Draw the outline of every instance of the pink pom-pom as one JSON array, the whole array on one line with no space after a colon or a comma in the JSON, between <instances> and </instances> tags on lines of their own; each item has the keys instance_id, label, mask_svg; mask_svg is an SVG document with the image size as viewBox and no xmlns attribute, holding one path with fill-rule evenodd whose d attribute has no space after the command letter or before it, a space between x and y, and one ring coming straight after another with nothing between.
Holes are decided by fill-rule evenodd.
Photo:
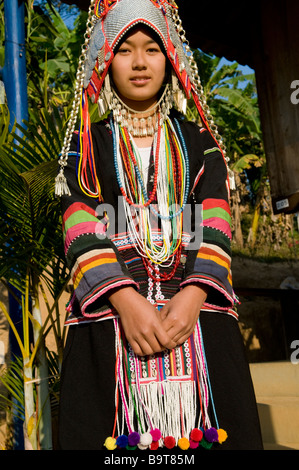
<instances>
[{"instance_id":1,"label":"pink pom-pom","mask_svg":"<svg viewBox=\"0 0 299 470\"><path fill-rule=\"evenodd\" d=\"M190 439L190 449L195 449L199 446L199 442L198 441L194 441Z\"/></svg>"},{"instance_id":2,"label":"pink pom-pom","mask_svg":"<svg viewBox=\"0 0 299 470\"><path fill-rule=\"evenodd\" d=\"M156 428L152 430L151 429L150 433L152 437L154 442L160 441L158 440L161 439L161 431L158 429Z\"/></svg>"},{"instance_id":3,"label":"pink pom-pom","mask_svg":"<svg viewBox=\"0 0 299 470\"><path fill-rule=\"evenodd\" d=\"M165 436L164 443L165 447L169 449L172 449L176 444L175 438L172 436L167 436L166 438Z\"/></svg>"},{"instance_id":4,"label":"pink pom-pom","mask_svg":"<svg viewBox=\"0 0 299 470\"><path fill-rule=\"evenodd\" d=\"M203 436L203 431L201 429L195 428L191 431L190 435L190 439L197 442L200 442Z\"/></svg>"},{"instance_id":5,"label":"pink pom-pom","mask_svg":"<svg viewBox=\"0 0 299 470\"><path fill-rule=\"evenodd\" d=\"M205 431L204 436L207 441L211 443L212 442L217 442L218 440L218 433L217 431L213 426Z\"/></svg>"}]
</instances>

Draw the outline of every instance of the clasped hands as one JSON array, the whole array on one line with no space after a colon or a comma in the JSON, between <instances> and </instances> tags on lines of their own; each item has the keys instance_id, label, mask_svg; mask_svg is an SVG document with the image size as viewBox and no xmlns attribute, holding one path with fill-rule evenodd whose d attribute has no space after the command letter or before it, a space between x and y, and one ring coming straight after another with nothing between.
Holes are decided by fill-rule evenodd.
<instances>
[{"instance_id":1,"label":"clasped hands","mask_svg":"<svg viewBox=\"0 0 299 470\"><path fill-rule=\"evenodd\" d=\"M125 335L135 354L140 356L149 355L160 352L166 349L172 349L184 342L193 332L200 313L201 308L207 296L207 290L204 285L195 285L191 284L186 286L181 290L160 310L153 306L147 299L142 296L132 287L127 287L121 288L109 295L109 300L120 316Z\"/></svg>"}]
</instances>

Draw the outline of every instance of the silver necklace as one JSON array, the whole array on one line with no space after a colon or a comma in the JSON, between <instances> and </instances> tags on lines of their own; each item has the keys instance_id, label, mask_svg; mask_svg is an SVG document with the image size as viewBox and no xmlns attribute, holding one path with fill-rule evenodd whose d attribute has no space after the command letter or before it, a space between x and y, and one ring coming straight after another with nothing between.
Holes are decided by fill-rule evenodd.
<instances>
[{"instance_id":1,"label":"silver necklace","mask_svg":"<svg viewBox=\"0 0 299 470\"><path fill-rule=\"evenodd\" d=\"M127 106L118 95L114 88L111 89L113 95L110 106L115 120L121 127L126 127L133 137L139 137L153 136L157 130L159 125L162 126L165 121L168 117L173 104L173 100L169 85L167 84L161 97L157 103L149 109L145 111L137 111Z\"/></svg>"}]
</instances>

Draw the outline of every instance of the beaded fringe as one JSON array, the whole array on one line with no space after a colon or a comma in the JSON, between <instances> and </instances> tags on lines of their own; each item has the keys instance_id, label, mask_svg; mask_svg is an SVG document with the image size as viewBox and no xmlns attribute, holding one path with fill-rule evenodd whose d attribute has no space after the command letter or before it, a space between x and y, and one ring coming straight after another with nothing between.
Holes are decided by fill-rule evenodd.
<instances>
[{"instance_id":1,"label":"beaded fringe","mask_svg":"<svg viewBox=\"0 0 299 470\"><path fill-rule=\"evenodd\" d=\"M166 368L163 357L169 361L170 355L164 354L142 358L135 355L123 337L119 320L115 318L114 322L116 335L116 391L115 396L116 412L113 432L111 436L107 438L104 444L108 450L123 449L156 450L160 448L172 449L178 446L181 450L194 449L200 446L209 449L215 444L221 444L227 439L227 432L219 428L208 374L199 321L195 329L192 339L186 342L179 348L181 357L185 354L185 361L187 365L184 370L173 366L176 372L171 374L165 372ZM155 361L154 373L145 373ZM213 419L215 426L212 425L209 415L210 410L214 414Z\"/></svg>"}]
</instances>

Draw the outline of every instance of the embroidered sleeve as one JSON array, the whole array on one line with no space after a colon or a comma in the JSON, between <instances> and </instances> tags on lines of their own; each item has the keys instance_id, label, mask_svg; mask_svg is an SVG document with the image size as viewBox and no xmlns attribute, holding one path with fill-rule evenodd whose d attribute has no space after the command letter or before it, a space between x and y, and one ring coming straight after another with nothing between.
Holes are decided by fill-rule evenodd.
<instances>
[{"instance_id":1,"label":"embroidered sleeve","mask_svg":"<svg viewBox=\"0 0 299 470\"><path fill-rule=\"evenodd\" d=\"M230 310L236 302L232 287L231 264L231 218L228 198L227 173L226 164L220 151L208 131L202 130L201 135L203 143L203 169L194 189L195 204L201 204L201 219L194 222L202 225L200 248L188 252L184 279L180 286L195 282L204 283L210 287L205 307L226 311Z\"/></svg>"},{"instance_id":2,"label":"embroidered sleeve","mask_svg":"<svg viewBox=\"0 0 299 470\"><path fill-rule=\"evenodd\" d=\"M75 151L70 153L65 171L72 196L62 196L62 216L64 247L67 264L71 275L76 300L80 307L81 313L86 317L92 317L103 316L109 309L105 295L112 289L127 285L139 287L130 275L124 263L112 241L106 235L107 222L98 209L99 205L98 199L86 195L79 186L76 174L77 159Z\"/></svg>"}]
</instances>

